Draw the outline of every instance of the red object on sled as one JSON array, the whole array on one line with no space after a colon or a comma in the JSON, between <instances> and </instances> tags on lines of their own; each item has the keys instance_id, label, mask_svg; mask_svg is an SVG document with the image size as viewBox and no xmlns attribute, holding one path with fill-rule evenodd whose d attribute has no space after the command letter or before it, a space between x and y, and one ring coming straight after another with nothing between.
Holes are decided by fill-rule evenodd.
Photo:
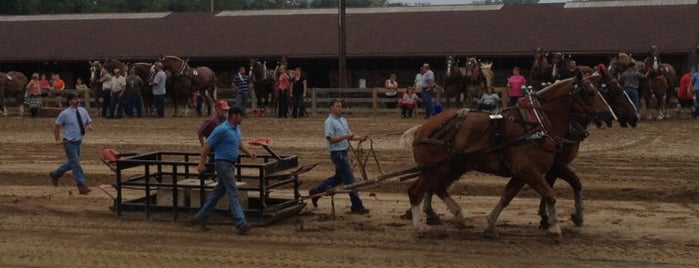
<instances>
[{"instance_id":1,"label":"red object on sled","mask_svg":"<svg viewBox=\"0 0 699 268\"><path fill-rule=\"evenodd\" d=\"M109 147L104 147L101 152L103 160L110 164L114 163L118 160L120 156L119 152Z\"/></svg>"},{"instance_id":2,"label":"red object on sled","mask_svg":"<svg viewBox=\"0 0 699 268\"><path fill-rule=\"evenodd\" d=\"M248 141L248 144L257 146L266 145L272 144L272 140L268 138L258 138Z\"/></svg>"}]
</instances>

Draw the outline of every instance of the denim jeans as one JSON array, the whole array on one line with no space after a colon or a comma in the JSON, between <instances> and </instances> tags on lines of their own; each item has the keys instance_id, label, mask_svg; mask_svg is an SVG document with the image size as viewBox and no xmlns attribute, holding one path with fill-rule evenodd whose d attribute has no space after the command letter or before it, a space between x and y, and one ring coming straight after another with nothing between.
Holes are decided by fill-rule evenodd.
<instances>
[{"instance_id":1,"label":"denim jeans","mask_svg":"<svg viewBox=\"0 0 699 268\"><path fill-rule=\"evenodd\" d=\"M240 106L241 108L245 109L247 105L247 98L248 92L238 92L236 96L236 105Z\"/></svg>"},{"instance_id":2,"label":"denim jeans","mask_svg":"<svg viewBox=\"0 0 699 268\"><path fill-rule=\"evenodd\" d=\"M421 95L423 99L423 103L425 110L425 118L429 118L434 115L434 107L432 101L433 95L433 91L431 90L426 90L424 88Z\"/></svg>"},{"instance_id":3,"label":"denim jeans","mask_svg":"<svg viewBox=\"0 0 699 268\"><path fill-rule=\"evenodd\" d=\"M699 103L695 103L695 110L693 115L696 117L699 116ZM695 95L693 96L696 96L695 102L699 102L699 90L695 90Z\"/></svg>"},{"instance_id":4,"label":"denim jeans","mask_svg":"<svg viewBox=\"0 0 699 268\"><path fill-rule=\"evenodd\" d=\"M164 103L165 95L163 94L161 95L154 95L154 104L156 111L157 116L160 117L164 117Z\"/></svg>"},{"instance_id":5,"label":"denim jeans","mask_svg":"<svg viewBox=\"0 0 699 268\"><path fill-rule=\"evenodd\" d=\"M109 117L114 118L116 114L116 118L120 118L123 116L124 102L124 98L123 96L119 96L121 93L121 91L117 92L112 92L111 95L111 102L109 112Z\"/></svg>"},{"instance_id":6,"label":"denim jeans","mask_svg":"<svg viewBox=\"0 0 699 268\"><path fill-rule=\"evenodd\" d=\"M355 181L349 157L346 150L342 151L335 151L331 152L331 159L335 167L335 174L325 180L317 186L309 191L310 195L312 195L326 191L331 188L341 184L348 185L353 184ZM356 190L349 193L351 204L351 208L353 211L358 210L363 208L362 200L360 199L357 191Z\"/></svg>"},{"instance_id":7,"label":"denim jeans","mask_svg":"<svg viewBox=\"0 0 699 268\"><path fill-rule=\"evenodd\" d=\"M141 118L142 114L142 107L143 105L141 96L129 96L128 99L127 103L125 106L126 110L125 113L130 116L133 116L133 111L135 108L136 112L136 116Z\"/></svg>"},{"instance_id":8,"label":"denim jeans","mask_svg":"<svg viewBox=\"0 0 699 268\"><path fill-rule=\"evenodd\" d=\"M637 88L626 87L625 89L624 87L625 92L626 92L636 108L636 110L640 112L640 108L641 108L639 93Z\"/></svg>"},{"instance_id":9,"label":"denim jeans","mask_svg":"<svg viewBox=\"0 0 699 268\"><path fill-rule=\"evenodd\" d=\"M85 178L82 167L80 165L81 141L75 141L71 142L63 140L65 141L63 143L67 160L60 166L55 170L51 172L53 176L60 177L64 175L68 171L72 171L73 175L78 186L86 186Z\"/></svg>"},{"instance_id":10,"label":"denim jeans","mask_svg":"<svg viewBox=\"0 0 699 268\"><path fill-rule=\"evenodd\" d=\"M234 218L236 227L239 228L245 225L247 222L246 216L238 200L238 190L235 184L235 180L234 176L235 172L235 165L233 162L225 160L215 160L215 166L218 177L217 184L206 200L204 205L199 212L194 216L204 223L212 213L219 199L225 195L229 198L229 205L231 213Z\"/></svg>"}]
</instances>

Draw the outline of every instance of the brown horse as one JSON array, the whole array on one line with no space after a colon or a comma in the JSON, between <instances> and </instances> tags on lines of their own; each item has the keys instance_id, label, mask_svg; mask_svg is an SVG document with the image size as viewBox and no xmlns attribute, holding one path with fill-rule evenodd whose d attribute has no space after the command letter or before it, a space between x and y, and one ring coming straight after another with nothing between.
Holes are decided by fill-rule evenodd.
<instances>
[{"instance_id":1,"label":"brown horse","mask_svg":"<svg viewBox=\"0 0 699 268\"><path fill-rule=\"evenodd\" d=\"M6 98L10 97L14 97L18 104L19 108L19 113L22 117L24 110L25 86L27 85L28 81L27 77L20 72L12 71L6 73L0 72L0 112L3 116L7 116Z\"/></svg>"},{"instance_id":2,"label":"brown horse","mask_svg":"<svg viewBox=\"0 0 699 268\"><path fill-rule=\"evenodd\" d=\"M176 56L163 56L160 60L165 70L170 73L173 84L174 95L173 99L176 101L175 112L177 116L177 105L185 105L185 114L188 113L187 101L192 97L192 93L198 92L203 96L207 106L207 114L211 114L211 106L216 100L216 75L210 68L203 66L193 68L189 66L188 62ZM182 81L182 78L189 80L189 82ZM188 97L185 97L185 92Z\"/></svg>"},{"instance_id":3,"label":"brown horse","mask_svg":"<svg viewBox=\"0 0 699 268\"><path fill-rule=\"evenodd\" d=\"M541 48L536 48L533 53L533 61L532 66L529 72L529 84L534 92L535 92L546 86L551 84L556 79L553 75L555 70L552 66L549 61L549 54Z\"/></svg>"},{"instance_id":4,"label":"brown horse","mask_svg":"<svg viewBox=\"0 0 699 268\"><path fill-rule=\"evenodd\" d=\"M550 186L553 186L557 178L561 178L571 186L575 197L575 213L571 215L571 220L578 226L582 225L584 216L583 211L582 188L579 177L567 166L576 158L580 143L588 136L586 129L589 123L593 121L600 127L606 126L611 128L612 120L616 119L624 128L628 125L635 127L638 121L635 107L629 97L615 79L610 76L605 67L597 70L601 77L599 81L592 80L600 89L595 100L595 113L593 114L574 117L570 127L565 136L566 141L560 151L556 154L555 163L546 174L546 179ZM438 215L434 211L431 204L432 192L426 193L423 211L427 217L427 223L431 225L437 225L442 223ZM549 227L549 221L545 200L542 198L538 213L541 217L540 228L545 229ZM587 73L585 66L580 66L582 73ZM411 217L412 213L408 211L405 216ZM590 117L594 115L598 117Z\"/></svg>"},{"instance_id":5,"label":"brown horse","mask_svg":"<svg viewBox=\"0 0 699 268\"><path fill-rule=\"evenodd\" d=\"M268 69L265 62L261 62L256 59L250 59L249 77L254 89L256 100L257 98L257 108L262 110L262 113L265 113L267 108L271 107L272 112L276 108L277 100L276 82L277 78L277 74L275 74L275 70Z\"/></svg>"},{"instance_id":6,"label":"brown horse","mask_svg":"<svg viewBox=\"0 0 699 268\"><path fill-rule=\"evenodd\" d=\"M505 176L516 174L510 182L500 202L489 217L489 226L485 234L495 235L495 222L500 213L526 182L546 199L551 226L549 232L560 237L560 231L555 211L555 199L552 188L547 183L544 176L547 170L552 166L557 151L561 146L573 116L591 114L596 95L591 79L578 80L574 78L561 81L527 98L520 99L519 108L507 109L502 113L506 120L498 121L491 121L487 113L449 110L406 132L403 137L409 137L414 133L413 151L416 163L423 168L417 181L412 184L408 191L411 202L413 215L419 215L419 204L426 192L437 193L457 219L463 220L461 209L448 194L446 190L450 184L467 171L474 170ZM427 227L420 223L419 217L413 217L413 222L418 231L424 231Z\"/></svg>"},{"instance_id":7,"label":"brown horse","mask_svg":"<svg viewBox=\"0 0 699 268\"><path fill-rule=\"evenodd\" d=\"M482 96L486 89L487 82L485 77L482 72L480 64L476 57L468 57L466 63L466 70L464 75L465 95L466 107L475 108L477 102Z\"/></svg>"},{"instance_id":8,"label":"brown horse","mask_svg":"<svg viewBox=\"0 0 699 268\"><path fill-rule=\"evenodd\" d=\"M458 62L453 56L447 56L447 68L446 77L443 86L444 94L447 103L447 107L451 108L455 107L460 108L462 107L462 103L461 99L464 92L465 86L464 81L465 69L461 72L462 71L459 67ZM454 98L454 102L452 105L451 99Z\"/></svg>"},{"instance_id":9,"label":"brown horse","mask_svg":"<svg viewBox=\"0 0 699 268\"><path fill-rule=\"evenodd\" d=\"M155 74L155 70L154 65L150 63L140 62L130 64L130 68L134 69L137 75L143 80L144 84L142 88L141 93L143 101L144 111L146 115L154 114L153 107L154 96L152 90L152 88L147 85L153 78Z\"/></svg>"},{"instance_id":10,"label":"brown horse","mask_svg":"<svg viewBox=\"0 0 699 268\"><path fill-rule=\"evenodd\" d=\"M676 71L672 65L661 62L660 57L661 52L659 47L655 45L650 45L647 56L643 62L644 69L648 72L648 78L639 82L639 93L645 101L648 112L648 118L651 119L654 113L657 119L663 119L667 114L667 118L671 114L667 112L667 105L672 96L676 97L674 89L678 82Z\"/></svg>"}]
</instances>

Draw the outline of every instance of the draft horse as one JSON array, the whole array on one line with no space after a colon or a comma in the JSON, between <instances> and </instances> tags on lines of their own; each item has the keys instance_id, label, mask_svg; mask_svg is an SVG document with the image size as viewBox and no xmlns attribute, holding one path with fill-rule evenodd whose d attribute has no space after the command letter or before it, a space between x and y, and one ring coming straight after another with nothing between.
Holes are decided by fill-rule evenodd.
<instances>
[{"instance_id":1,"label":"draft horse","mask_svg":"<svg viewBox=\"0 0 699 268\"><path fill-rule=\"evenodd\" d=\"M447 57L447 67L446 78L443 85L444 94L446 99L447 105L450 108L455 107L462 108L462 103L461 99L464 92L465 85L464 83L465 69L461 72L462 70L459 66L459 62L451 55ZM452 105L451 99L454 98L454 102Z\"/></svg>"},{"instance_id":2,"label":"draft horse","mask_svg":"<svg viewBox=\"0 0 699 268\"><path fill-rule=\"evenodd\" d=\"M415 162L422 168L419 177L408 189L412 215L419 215L419 206L426 192L434 192L440 197L457 220L464 221L461 209L449 195L447 189L453 182L466 172L474 170L512 178L498 204L488 217L489 224L485 234L489 236L497 236L495 224L500 213L522 187L527 184L534 189L545 199L549 218L549 233L560 239L561 233L555 209L555 197L552 187L545 181L545 175L554 163L556 153L563 145L564 137L574 116L594 113L595 89L590 78L571 78L556 83L526 98L519 99L518 107L504 110L502 114L505 120L492 121L487 113L469 112L469 110L449 110L406 132L403 137L414 137L413 148ZM420 217L413 217L413 224L418 232L425 232L429 228L420 222Z\"/></svg>"},{"instance_id":3,"label":"draft horse","mask_svg":"<svg viewBox=\"0 0 699 268\"><path fill-rule=\"evenodd\" d=\"M548 85L555 81L555 73L556 69L550 63L549 58L549 54L541 48L536 48L533 53L533 61L532 66L529 73L529 78L528 80L529 84L535 92Z\"/></svg>"},{"instance_id":4,"label":"draft horse","mask_svg":"<svg viewBox=\"0 0 699 268\"><path fill-rule=\"evenodd\" d=\"M257 101L257 108L261 110L261 114L265 114L267 107L272 107L273 111L276 107L278 94L276 88L276 82L277 78L275 70L268 69L265 62L261 62L256 59L250 59L249 75L251 83L252 83Z\"/></svg>"},{"instance_id":5,"label":"draft horse","mask_svg":"<svg viewBox=\"0 0 699 268\"><path fill-rule=\"evenodd\" d=\"M18 103L20 116L22 116L24 112L24 101L26 89L25 88L28 82L28 80L26 76L20 72L12 71L6 73L0 72L0 112L3 116L7 116L6 98L10 97L14 97Z\"/></svg>"},{"instance_id":6,"label":"draft horse","mask_svg":"<svg viewBox=\"0 0 699 268\"><path fill-rule=\"evenodd\" d=\"M556 155L554 164L546 174L546 179L550 186L553 186L557 178L561 178L571 186L575 197L575 213L570 216L576 226L582 226L584 216L583 212L582 185L578 176L569 168L569 164L575 159L581 142L588 136L587 127L593 120L598 127L611 127L613 120L617 120L623 128L629 126L635 127L639 119L634 105L619 83L609 73L606 68L597 67L596 71L601 77L598 81L592 80L599 91L595 102L595 117L585 116L577 116L573 118L569 129L564 136L565 140L561 149ZM443 223L431 206L432 192L426 193L423 211L427 217L427 223L431 225L438 225ZM545 200L542 199L539 207L540 223L540 228L547 229L549 220ZM408 218L412 217L410 210L405 213ZM582 71L583 75L588 72Z\"/></svg>"},{"instance_id":7,"label":"draft horse","mask_svg":"<svg viewBox=\"0 0 699 268\"><path fill-rule=\"evenodd\" d=\"M206 102L207 108L207 114L211 115L211 106L216 100L216 75L210 68L203 66L193 68L189 66L188 61L182 59L176 56L164 56L158 61L163 64L163 68L169 73L172 84L172 88L174 92L173 99L175 103L175 115L178 115L177 108L178 105L185 105L185 114L188 113L187 101L189 100L194 92L199 92Z\"/></svg>"},{"instance_id":8,"label":"draft horse","mask_svg":"<svg viewBox=\"0 0 699 268\"><path fill-rule=\"evenodd\" d=\"M677 84L677 75L673 66L669 64L661 62L660 57L661 52L659 47L655 45L650 45L647 56L643 62L643 68L648 72L648 77L639 82L639 93L645 101L648 112L649 120L654 113L657 119L662 119L666 114L669 118L670 113L667 112L667 107L671 98L676 96L674 89Z\"/></svg>"}]
</instances>

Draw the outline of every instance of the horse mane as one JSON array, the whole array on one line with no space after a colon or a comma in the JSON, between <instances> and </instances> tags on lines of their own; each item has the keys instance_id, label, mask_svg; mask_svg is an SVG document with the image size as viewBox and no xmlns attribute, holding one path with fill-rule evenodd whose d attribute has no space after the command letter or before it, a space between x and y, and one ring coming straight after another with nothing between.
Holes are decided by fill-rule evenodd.
<instances>
[{"instance_id":1,"label":"horse mane","mask_svg":"<svg viewBox=\"0 0 699 268\"><path fill-rule=\"evenodd\" d=\"M413 141L415 140L417 129L422 125L417 125L409 129L402 134L399 139L399 145L405 149L412 153L413 149Z\"/></svg>"}]
</instances>

